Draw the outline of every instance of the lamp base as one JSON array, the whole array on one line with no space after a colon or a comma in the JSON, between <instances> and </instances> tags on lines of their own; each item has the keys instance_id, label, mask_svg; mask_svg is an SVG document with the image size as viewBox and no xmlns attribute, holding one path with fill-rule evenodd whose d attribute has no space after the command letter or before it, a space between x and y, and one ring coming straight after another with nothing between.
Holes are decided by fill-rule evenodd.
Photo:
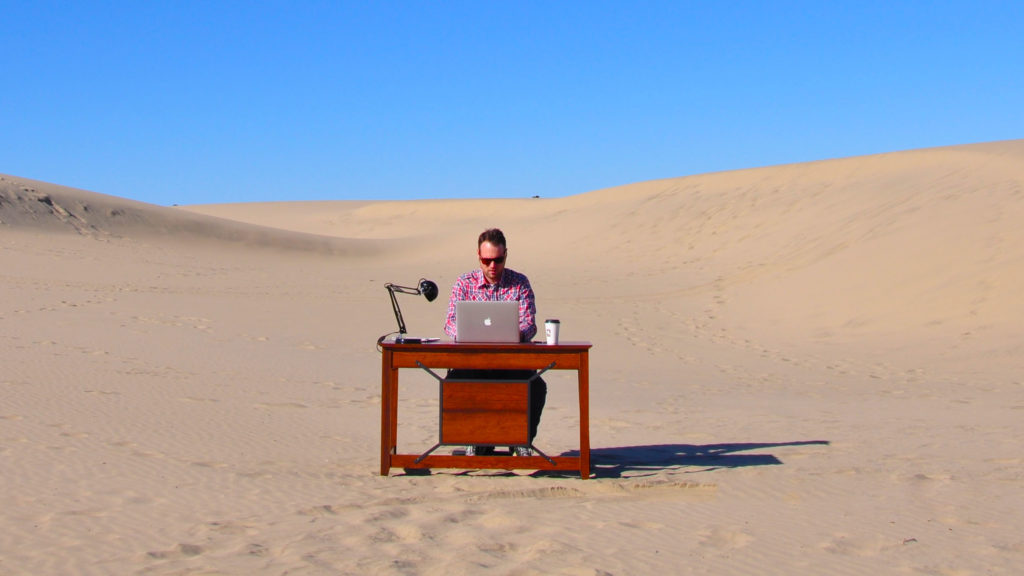
<instances>
[{"instance_id":1,"label":"lamp base","mask_svg":"<svg viewBox=\"0 0 1024 576\"><path fill-rule=\"evenodd\" d=\"M433 337L426 338L418 337L409 337L401 334L395 337L394 343L399 344L405 343L412 344L435 342L439 341L439 338Z\"/></svg>"}]
</instances>

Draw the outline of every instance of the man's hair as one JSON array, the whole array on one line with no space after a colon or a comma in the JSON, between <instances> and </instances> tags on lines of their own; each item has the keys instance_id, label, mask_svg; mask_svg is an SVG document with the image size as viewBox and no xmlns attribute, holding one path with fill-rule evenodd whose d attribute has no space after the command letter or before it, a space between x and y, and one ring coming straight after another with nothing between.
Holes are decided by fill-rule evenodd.
<instances>
[{"instance_id":1,"label":"man's hair","mask_svg":"<svg viewBox=\"0 0 1024 576\"><path fill-rule=\"evenodd\" d=\"M502 231L497 228L490 228L481 233L478 239L478 249L484 242L488 242L496 246L500 246L503 248L507 248L505 237Z\"/></svg>"}]
</instances>

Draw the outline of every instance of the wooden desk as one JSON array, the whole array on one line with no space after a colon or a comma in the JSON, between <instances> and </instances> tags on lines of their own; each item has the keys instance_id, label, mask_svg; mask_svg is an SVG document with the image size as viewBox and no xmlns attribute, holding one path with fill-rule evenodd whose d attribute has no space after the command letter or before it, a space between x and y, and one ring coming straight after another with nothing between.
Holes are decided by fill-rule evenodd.
<instances>
[{"instance_id":1,"label":"wooden desk","mask_svg":"<svg viewBox=\"0 0 1024 576\"><path fill-rule=\"evenodd\" d=\"M588 342L569 342L551 346L542 343L486 344L437 342L419 344L382 342L381 463L380 475L388 475L391 467L414 468L517 469L558 470L578 470L584 480L590 476L589 416L589 349L593 346ZM553 463L540 456L521 457L499 456L429 455L417 462L419 455L397 453L399 369L406 368L528 369L538 370L548 367L553 363L552 370L576 370L578 375L580 434L579 456L552 456Z\"/></svg>"}]
</instances>

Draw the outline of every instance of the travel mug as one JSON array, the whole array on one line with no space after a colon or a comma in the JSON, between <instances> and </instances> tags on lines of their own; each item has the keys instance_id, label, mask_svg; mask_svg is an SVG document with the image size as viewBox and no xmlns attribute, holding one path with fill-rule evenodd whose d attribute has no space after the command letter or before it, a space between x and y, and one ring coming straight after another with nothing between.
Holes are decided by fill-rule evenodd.
<instances>
[{"instance_id":1,"label":"travel mug","mask_svg":"<svg viewBox=\"0 0 1024 576\"><path fill-rule=\"evenodd\" d=\"M560 320L556 319L547 319L545 322L546 344L551 345L557 345L559 341Z\"/></svg>"}]
</instances>

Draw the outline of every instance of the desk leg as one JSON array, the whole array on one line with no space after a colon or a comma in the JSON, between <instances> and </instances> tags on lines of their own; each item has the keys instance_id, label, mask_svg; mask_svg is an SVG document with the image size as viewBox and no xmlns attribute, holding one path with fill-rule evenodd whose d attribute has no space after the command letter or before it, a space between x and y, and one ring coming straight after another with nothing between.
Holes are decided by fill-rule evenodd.
<instances>
[{"instance_id":1,"label":"desk leg","mask_svg":"<svg viewBox=\"0 0 1024 576\"><path fill-rule=\"evenodd\" d=\"M398 404L399 400L398 396L399 372L397 368L390 370L390 413L389 417L390 427L390 434L389 455L397 454L398 411Z\"/></svg>"},{"instance_id":2,"label":"desk leg","mask_svg":"<svg viewBox=\"0 0 1024 576\"><path fill-rule=\"evenodd\" d=\"M588 479L591 473L590 458L589 419L589 353L585 351L581 353L578 373L580 414L580 473L582 479Z\"/></svg>"},{"instance_id":3,"label":"desk leg","mask_svg":"<svg viewBox=\"0 0 1024 576\"><path fill-rule=\"evenodd\" d=\"M381 440L380 447L381 451L380 474L386 476L390 473L391 455L396 444L394 431L397 424L395 418L397 410L391 409L396 402L394 395L396 387L397 371L391 368L392 362L392 353L386 349L382 353L381 400Z\"/></svg>"}]
</instances>

